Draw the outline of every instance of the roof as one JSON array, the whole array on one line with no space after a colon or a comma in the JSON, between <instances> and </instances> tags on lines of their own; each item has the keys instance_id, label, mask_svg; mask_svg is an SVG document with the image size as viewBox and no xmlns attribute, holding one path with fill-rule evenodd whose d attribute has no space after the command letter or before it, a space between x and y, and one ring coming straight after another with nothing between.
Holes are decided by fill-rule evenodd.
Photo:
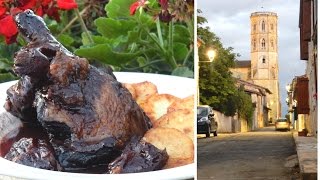
<instances>
[{"instance_id":1,"label":"roof","mask_svg":"<svg viewBox=\"0 0 320 180\"><path fill-rule=\"evenodd\" d=\"M277 13L266 11L261 11L259 12L255 12L251 13L251 16L268 15L273 16L277 16Z\"/></svg>"},{"instance_id":2,"label":"roof","mask_svg":"<svg viewBox=\"0 0 320 180\"><path fill-rule=\"evenodd\" d=\"M251 61L249 60L236 60L235 63L235 68L250 68L251 66Z\"/></svg>"},{"instance_id":3,"label":"roof","mask_svg":"<svg viewBox=\"0 0 320 180\"><path fill-rule=\"evenodd\" d=\"M245 91L251 92L252 93L256 93L256 94L258 93L264 95L267 93L272 94L272 92L267 88L263 87L259 85L257 85L251 82L246 81L239 79L237 79L238 86L239 85L246 85L247 87L247 89L245 86ZM248 87L250 87L254 88L257 90L253 90Z\"/></svg>"}]
</instances>

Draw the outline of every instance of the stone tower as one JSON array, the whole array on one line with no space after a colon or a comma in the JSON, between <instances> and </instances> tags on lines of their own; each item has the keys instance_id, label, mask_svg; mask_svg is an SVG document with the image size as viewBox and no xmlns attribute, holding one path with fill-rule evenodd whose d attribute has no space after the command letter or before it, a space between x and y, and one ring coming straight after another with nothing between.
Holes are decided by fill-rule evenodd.
<instances>
[{"instance_id":1,"label":"stone tower","mask_svg":"<svg viewBox=\"0 0 320 180\"><path fill-rule=\"evenodd\" d=\"M278 74L278 53L277 18L277 14L272 12L253 12L250 17L251 23L251 78L255 85L256 84L267 88L273 93L268 96L268 105L271 110L269 110L269 120L276 121L274 120L281 116L280 107L279 87Z\"/></svg>"}]
</instances>

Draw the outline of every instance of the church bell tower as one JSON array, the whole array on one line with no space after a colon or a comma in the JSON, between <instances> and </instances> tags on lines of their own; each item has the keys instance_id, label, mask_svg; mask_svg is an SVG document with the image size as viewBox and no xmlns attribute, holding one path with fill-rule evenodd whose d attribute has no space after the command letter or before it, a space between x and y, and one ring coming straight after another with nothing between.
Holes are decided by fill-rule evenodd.
<instances>
[{"instance_id":1,"label":"church bell tower","mask_svg":"<svg viewBox=\"0 0 320 180\"><path fill-rule=\"evenodd\" d=\"M251 78L255 84L262 86L269 89L273 93L268 95L268 99L269 115L269 120L274 121L281 116L279 91L278 70L278 51L277 20L278 18L276 13L270 12L255 12L250 15L251 27Z\"/></svg>"}]
</instances>

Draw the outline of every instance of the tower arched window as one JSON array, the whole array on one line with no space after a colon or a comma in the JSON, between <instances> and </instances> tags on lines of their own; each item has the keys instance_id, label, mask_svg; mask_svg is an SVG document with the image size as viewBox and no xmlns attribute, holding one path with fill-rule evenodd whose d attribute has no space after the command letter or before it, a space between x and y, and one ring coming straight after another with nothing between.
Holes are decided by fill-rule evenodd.
<instances>
[{"instance_id":1,"label":"tower arched window","mask_svg":"<svg viewBox=\"0 0 320 180\"><path fill-rule=\"evenodd\" d=\"M274 44L273 40L270 41L271 47L272 48L274 48Z\"/></svg>"},{"instance_id":2,"label":"tower arched window","mask_svg":"<svg viewBox=\"0 0 320 180\"><path fill-rule=\"evenodd\" d=\"M261 60L262 64L265 64L266 62L266 56L264 54L262 57L261 55Z\"/></svg>"},{"instance_id":3,"label":"tower arched window","mask_svg":"<svg viewBox=\"0 0 320 180\"><path fill-rule=\"evenodd\" d=\"M266 43L265 45L265 39L262 39L261 45L262 49L266 49L265 48Z\"/></svg>"},{"instance_id":4,"label":"tower arched window","mask_svg":"<svg viewBox=\"0 0 320 180\"><path fill-rule=\"evenodd\" d=\"M273 29L273 24L271 24L270 27L273 32L274 27Z\"/></svg>"},{"instance_id":5,"label":"tower arched window","mask_svg":"<svg viewBox=\"0 0 320 180\"><path fill-rule=\"evenodd\" d=\"M256 31L256 24L254 24L253 29L253 31Z\"/></svg>"},{"instance_id":6,"label":"tower arched window","mask_svg":"<svg viewBox=\"0 0 320 180\"><path fill-rule=\"evenodd\" d=\"M265 21L263 19L262 24L262 31L265 31Z\"/></svg>"},{"instance_id":7,"label":"tower arched window","mask_svg":"<svg viewBox=\"0 0 320 180\"><path fill-rule=\"evenodd\" d=\"M256 50L256 39L254 39L253 42L253 49Z\"/></svg>"}]
</instances>

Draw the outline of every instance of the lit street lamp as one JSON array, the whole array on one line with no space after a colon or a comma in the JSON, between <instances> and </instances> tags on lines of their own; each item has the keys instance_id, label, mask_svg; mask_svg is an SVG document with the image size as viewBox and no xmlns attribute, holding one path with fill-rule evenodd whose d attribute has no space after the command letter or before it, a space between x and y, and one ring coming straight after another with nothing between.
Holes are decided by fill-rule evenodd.
<instances>
[{"instance_id":1,"label":"lit street lamp","mask_svg":"<svg viewBox=\"0 0 320 180\"><path fill-rule=\"evenodd\" d=\"M207 55L209 59L209 61L199 61L199 59L198 60L197 66L198 64L197 71L197 80L196 78L197 84L197 103L199 106L200 102L200 94L199 79L200 75L199 77L199 73L200 65L199 67L200 62L207 62L211 63L214 59L216 55L216 51L212 49L210 49L207 51ZM198 48L201 44L201 42L200 44L198 39ZM197 58L200 58L199 57L198 55Z\"/></svg>"},{"instance_id":2,"label":"lit street lamp","mask_svg":"<svg viewBox=\"0 0 320 180\"><path fill-rule=\"evenodd\" d=\"M211 49L210 48L207 52L207 55L210 61L208 62L212 62L214 59L216 55L216 51Z\"/></svg>"}]
</instances>

